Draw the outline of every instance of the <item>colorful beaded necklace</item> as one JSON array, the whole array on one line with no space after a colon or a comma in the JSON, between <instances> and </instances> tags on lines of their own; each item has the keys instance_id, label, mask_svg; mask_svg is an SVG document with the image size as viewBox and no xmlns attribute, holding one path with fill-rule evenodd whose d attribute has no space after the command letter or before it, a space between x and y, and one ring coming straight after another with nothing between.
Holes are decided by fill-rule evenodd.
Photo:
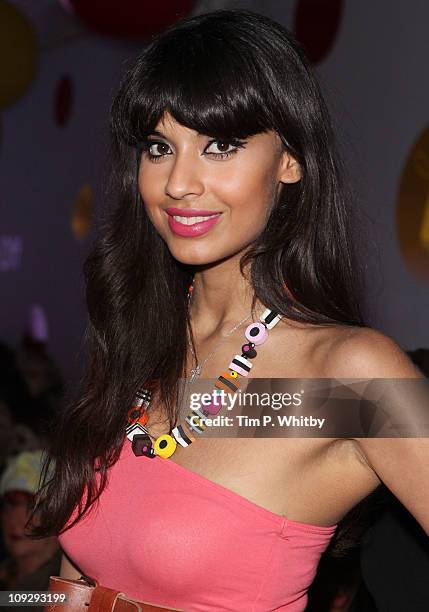
<instances>
[{"instance_id":1,"label":"colorful beaded necklace","mask_svg":"<svg viewBox=\"0 0 429 612\"><path fill-rule=\"evenodd\" d=\"M137 391L133 405L128 412L126 434L132 445L132 449L135 455L153 458L157 455L163 458L172 457L179 443L183 448L189 446L196 438L195 434L202 434L206 428L205 418L211 418L220 412L222 405L215 400L209 405L205 405L204 408L193 409L185 418L185 423L177 425L167 434L160 435L153 444L145 426L148 420L148 409L150 405L152 394L148 386ZM242 352L234 356L229 365L227 371L221 372L214 385L213 394L214 398L223 392L236 393L240 387L239 376L247 377L253 365L250 360L255 358L257 354L255 347L264 343L268 337L268 330L273 328L282 318L279 314L267 308L262 314L259 322L253 322L247 326L245 331L246 343L241 347ZM192 297L193 281L188 290L188 300Z\"/></svg>"}]
</instances>

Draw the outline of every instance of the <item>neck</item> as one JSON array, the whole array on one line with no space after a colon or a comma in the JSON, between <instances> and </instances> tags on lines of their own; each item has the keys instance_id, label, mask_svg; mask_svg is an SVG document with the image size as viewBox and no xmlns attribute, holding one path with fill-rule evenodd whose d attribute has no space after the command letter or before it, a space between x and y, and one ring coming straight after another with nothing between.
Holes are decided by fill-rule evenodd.
<instances>
[{"instance_id":1,"label":"neck","mask_svg":"<svg viewBox=\"0 0 429 612\"><path fill-rule=\"evenodd\" d=\"M247 278L247 273L243 276L240 271L237 259L232 258L212 266L208 266L203 269L199 269L195 274L190 310L193 332L196 337L202 340L215 334L222 337L227 335L231 328L247 316L249 316L249 324L252 320L251 314L253 290ZM257 316L263 313L264 307L260 301L256 299L255 312Z\"/></svg>"}]
</instances>

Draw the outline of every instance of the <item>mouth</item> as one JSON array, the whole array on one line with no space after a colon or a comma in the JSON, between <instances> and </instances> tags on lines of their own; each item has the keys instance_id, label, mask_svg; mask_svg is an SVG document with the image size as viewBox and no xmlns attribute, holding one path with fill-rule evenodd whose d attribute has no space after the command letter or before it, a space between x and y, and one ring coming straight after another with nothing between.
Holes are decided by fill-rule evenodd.
<instances>
[{"instance_id":1,"label":"mouth","mask_svg":"<svg viewBox=\"0 0 429 612\"><path fill-rule=\"evenodd\" d=\"M184 225L193 225L197 223L203 222L216 217L222 213L214 213L216 214L204 216L206 215L188 217L179 215L171 215L174 220Z\"/></svg>"},{"instance_id":2,"label":"mouth","mask_svg":"<svg viewBox=\"0 0 429 612\"><path fill-rule=\"evenodd\" d=\"M211 217L215 215L221 214L221 212L219 211L200 209L188 208L183 209L172 207L168 207L165 211L168 215L176 217L184 218L186 224L186 219L198 219L202 217L204 221L207 217Z\"/></svg>"},{"instance_id":3,"label":"mouth","mask_svg":"<svg viewBox=\"0 0 429 612\"><path fill-rule=\"evenodd\" d=\"M193 237L200 236L206 233L217 224L222 214L221 212L205 211L194 209L174 209L170 208L165 211L168 216L168 223L171 230L174 234L183 237Z\"/></svg>"}]
</instances>

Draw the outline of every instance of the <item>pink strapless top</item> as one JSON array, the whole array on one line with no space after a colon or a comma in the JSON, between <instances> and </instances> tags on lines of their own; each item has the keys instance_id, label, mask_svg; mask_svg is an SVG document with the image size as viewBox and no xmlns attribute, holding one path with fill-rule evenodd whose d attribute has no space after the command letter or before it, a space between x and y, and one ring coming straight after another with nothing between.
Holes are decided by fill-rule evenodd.
<instances>
[{"instance_id":1,"label":"pink strapless top","mask_svg":"<svg viewBox=\"0 0 429 612\"><path fill-rule=\"evenodd\" d=\"M59 537L62 548L74 563L87 575L96 579L103 585L123 592L131 598L193 612L265 612L277 610L300 612L306 608L308 589L314 578L320 557L333 535L337 526L317 526L287 519L268 510L232 491L168 459L137 457L133 454L129 440L125 439L119 460L110 468L108 484L99 499L84 518ZM71 520L77 515L75 507Z\"/></svg>"}]
</instances>

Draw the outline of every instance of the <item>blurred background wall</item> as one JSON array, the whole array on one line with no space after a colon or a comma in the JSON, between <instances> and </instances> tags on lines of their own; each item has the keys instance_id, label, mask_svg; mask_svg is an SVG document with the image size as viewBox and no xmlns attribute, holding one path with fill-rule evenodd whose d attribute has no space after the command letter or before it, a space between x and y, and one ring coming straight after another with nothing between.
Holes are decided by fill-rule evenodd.
<instances>
[{"instance_id":1,"label":"blurred background wall","mask_svg":"<svg viewBox=\"0 0 429 612\"><path fill-rule=\"evenodd\" d=\"M66 381L73 381L81 371L80 349L85 322L82 265L95 234L96 219L103 203L103 177L107 148L108 109L122 72L150 35L174 21L176 11L191 15L219 8L246 8L268 15L289 28L305 46L318 75L333 116L334 125L349 171L366 230L358 229L366 271L367 290L364 298L370 324L394 338L407 351L429 345L429 119L429 84L427 75L429 4L423 0L380 0L376 3L329 0L285 0L152 2L141 0L101 1L63 0L0 0L0 339L16 348L26 331L47 344L50 353L59 364Z\"/></svg>"}]
</instances>

